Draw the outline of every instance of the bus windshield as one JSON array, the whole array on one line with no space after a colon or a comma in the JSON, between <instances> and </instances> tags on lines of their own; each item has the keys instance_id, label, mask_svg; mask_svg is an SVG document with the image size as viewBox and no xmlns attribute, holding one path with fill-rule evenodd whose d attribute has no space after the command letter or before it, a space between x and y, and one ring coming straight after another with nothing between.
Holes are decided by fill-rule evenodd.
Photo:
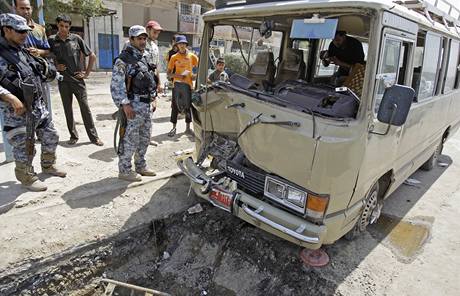
<instances>
[{"instance_id":1,"label":"bus windshield","mask_svg":"<svg viewBox=\"0 0 460 296\"><path fill-rule=\"evenodd\" d=\"M209 41L209 59L200 62L208 69L208 83L219 83L224 87L231 87L235 90L241 89L248 94L256 94L258 99L262 93L268 99L302 111L307 111L334 118L352 118L356 116L362 94L369 36L369 17L364 15L321 16L309 14L305 15L280 16L228 19L208 24L212 32ZM221 71L217 64L225 63L225 76L218 76L215 72Z\"/></svg>"}]
</instances>

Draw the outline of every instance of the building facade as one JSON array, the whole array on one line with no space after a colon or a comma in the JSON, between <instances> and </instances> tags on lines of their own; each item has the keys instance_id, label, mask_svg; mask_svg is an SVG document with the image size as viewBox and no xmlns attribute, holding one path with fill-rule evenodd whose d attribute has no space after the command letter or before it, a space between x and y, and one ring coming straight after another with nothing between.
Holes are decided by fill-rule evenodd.
<instances>
[{"instance_id":1,"label":"building facade","mask_svg":"<svg viewBox=\"0 0 460 296\"><path fill-rule=\"evenodd\" d=\"M184 0L180 2L172 0L125 0L123 1L104 1L104 6L112 12L108 15L90 18L88 21L83 21L83 27L84 37L91 47L97 56L97 69L111 69L113 60L119 53L128 39L128 30L131 25L144 25L150 20L156 20L166 30L160 34L158 42L163 57L170 48L171 40L174 34L178 33L187 35L190 45L195 51L199 50L202 27L201 14L213 8L213 1L188 1ZM159 65L161 70L165 70L167 64L162 60L162 65Z\"/></svg>"}]
</instances>

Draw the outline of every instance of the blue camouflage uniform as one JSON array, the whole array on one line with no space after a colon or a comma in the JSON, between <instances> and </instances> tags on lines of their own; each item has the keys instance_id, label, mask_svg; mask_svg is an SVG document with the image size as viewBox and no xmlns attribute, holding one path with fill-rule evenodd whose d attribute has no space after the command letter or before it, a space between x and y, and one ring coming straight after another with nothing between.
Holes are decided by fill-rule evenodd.
<instances>
[{"instance_id":1,"label":"blue camouflage uniform","mask_svg":"<svg viewBox=\"0 0 460 296\"><path fill-rule=\"evenodd\" d=\"M130 104L136 114L133 119L127 119L126 131L119 148L119 171L122 175L131 173L132 164L131 161L134 154L136 172L140 172L146 168L146 164L145 155L150 142L151 130L152 126L151 121L152 116L151 101L156 97L156 88L154 80L154 69L150 67L141 51L130 45L128 45L115 62L113 69L111 84L111 92L113 101L118 108L125 104ZM131 82L132 88L127 90L128 78ZM136 77L140 79L140 75L145 79L144 83L140 80L136 82Z\"/></svg>"},{"instance_id":2,"label":"blue camouflage uniform","mask_svg":"<svg viewBox=\"0 0 460 296\"><path fill-rule=\"evenodd\" d=\"M9 44L4 37L0 37L0 72L0 95L12 94L21 100L23 95L18 81L22 80L26 78L21 75L18 67L31 67L26 70L35 72L30 64L36 65L37 61L25 50L21 47L15 47ZM55 164L55 153L59 138L46 106L46 103L43 98L43 91L41 86L46 77L36 74L32 80L35 87L35 98L33 101L31 113L34 119L36 131L41 139L41 161L42 167L49 167ZM2 112L4 117L4 130L7 134L8 141L13 147L13 153L16 164L16 175L19 181L26 183L32 182L36 177L33 168L28 168L27 173L18 176L18 165L25 169L28 159L26 149L26 113L20 115L16 115L11 105L0 99L0 112ZM2 14L0 17L0 25L5 26L9 26L15 29L28 30L26 24L25 19L19 16L11 14ZM17 61L13 63L5 58L6 54L13 58ZM44 59L42 62L47 63ZM33 152L35 156L35 148Z\"/></svg>"}]
</instances>

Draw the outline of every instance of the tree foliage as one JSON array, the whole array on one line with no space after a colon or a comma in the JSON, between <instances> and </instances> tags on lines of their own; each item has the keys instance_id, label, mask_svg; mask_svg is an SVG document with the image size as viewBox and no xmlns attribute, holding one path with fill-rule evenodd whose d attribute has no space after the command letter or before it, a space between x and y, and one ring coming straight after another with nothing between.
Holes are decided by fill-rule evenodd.
<instances>
[{"instance_id":1,"label":"tree foliage","mask_svg":"<svg viewBox=\"0 0 460 296\"><path fill-rule=\"evenodd\" d=\"M44 0L44 6L45 16L48 21L54 21L55 17L60 14L77 14L81 15L85 18L103 15L107 13L107 9L103 5L102 0L71 0L67 1L59 0Z\"/></svg>"}]
</instances>

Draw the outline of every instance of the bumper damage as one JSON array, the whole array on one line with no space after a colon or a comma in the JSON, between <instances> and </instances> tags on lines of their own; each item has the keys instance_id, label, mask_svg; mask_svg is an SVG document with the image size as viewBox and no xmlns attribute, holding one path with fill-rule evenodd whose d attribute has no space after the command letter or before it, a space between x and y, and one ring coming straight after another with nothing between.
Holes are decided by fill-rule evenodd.
<instances>
[{"instance_id":1,"label":"bumper damage","mask_svg":"<svg viewBox=\"0 0 460 296\"><path fill-rule=\"evenodd\" d=\"M178 160L178 165L182 172L190 179L192 187L196 194L212 203L215 206L227 211L253 225L270 233L306 248L317 249L321 246L326 235L327 227L324 225L318 225L310 222L261 200L238 189L235 181L231 181L225 177L219 179L213 175L208 175L194 163L193 158L189 158Z\"/></svg>"}]
</instances>

